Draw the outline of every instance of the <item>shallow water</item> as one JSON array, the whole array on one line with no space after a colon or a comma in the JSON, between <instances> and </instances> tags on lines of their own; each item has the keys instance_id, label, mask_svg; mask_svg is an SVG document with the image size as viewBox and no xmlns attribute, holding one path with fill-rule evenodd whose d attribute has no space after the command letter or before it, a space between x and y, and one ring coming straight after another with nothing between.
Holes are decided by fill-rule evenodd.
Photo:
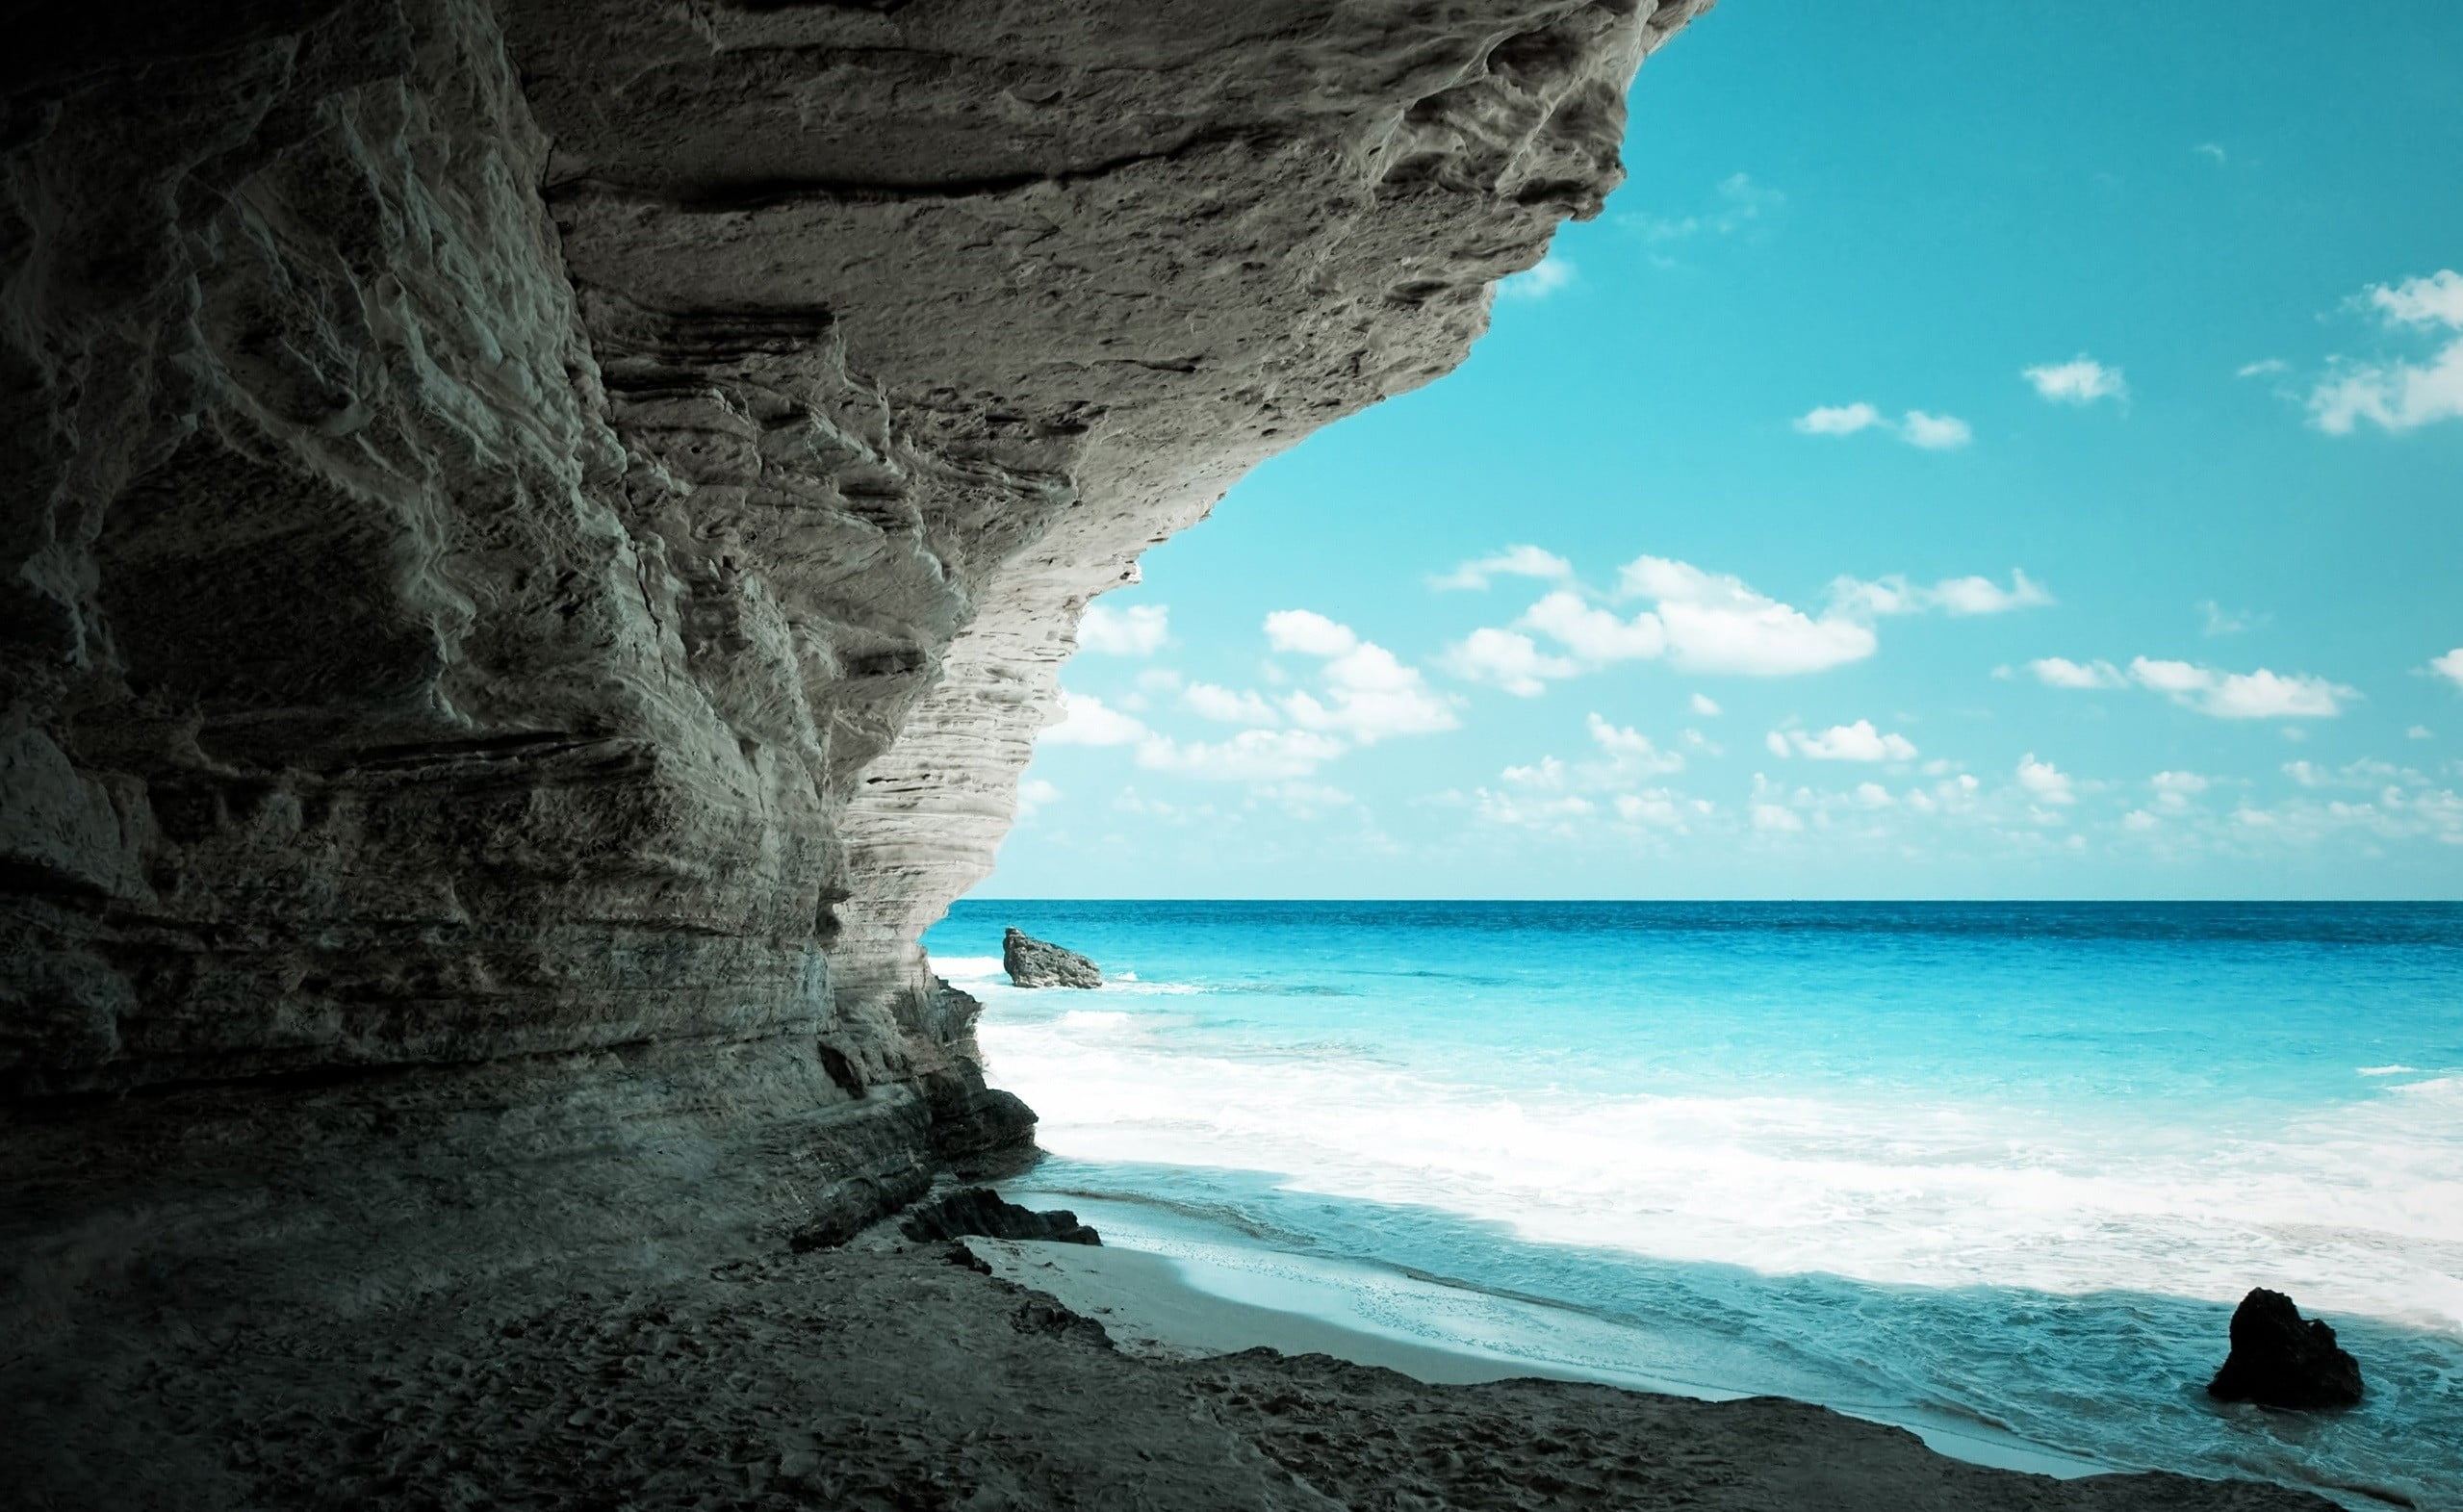
<instances>
[{"instance_id":1,"label":"shallow water","mask_svg":"<svg viewBox=\"0 0 2463 1512\"><path fill-rule=\"evenodd\" d=\"M1203 1227L1299 1260L1442 1278L1463 1295L1521 1299L1477 1316L1482 1348L1713 1393L1781 1391L1894 1421L1973 1422L2042 1449L2095 1461L2397 1492L2425 1506L2463 1506L2463 908L2448 905L1761 905L968 903L929 937L938 969L987 1001L981 1036L995 1078L1038 1107L1052 1162L1037 1183L1137 1206L1157 1247L1203 1245ZM2319 1420L2214 1406L2198 1389L2219 1361L2228 1307L2252 1284L2278 1287L2344 1330L2373 1386L2362 1409ZM1099 993L1014 991L998 977L998 933L1010 923L1094 955L1115 981ZM1471 1315L1396 1325L1461 1330Z\"/></svg>"}]
</instances>

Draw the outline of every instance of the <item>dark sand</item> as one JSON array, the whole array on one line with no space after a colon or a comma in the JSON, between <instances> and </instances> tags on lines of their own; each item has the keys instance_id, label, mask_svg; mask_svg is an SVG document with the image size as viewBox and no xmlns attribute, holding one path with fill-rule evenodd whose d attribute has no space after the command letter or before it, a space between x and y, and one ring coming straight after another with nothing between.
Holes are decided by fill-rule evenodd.
<instances>
[{"instance_id":1,"label":"dark sand","mask_svg":"<svg viewBox=\"0 0 2463 1512\"><path fill-rule=\"evenodd\" d=\"M1910 1433L1772 1397L1716 1403L1582 1383L1523 1379L1446 1386L1321 1354L1184 1357L1185 1349L1116 1350L1100 1326L1043 1294L974 1269L964 1250L880 1245L805 1255L766 1254L631 1290L544 1294L536 1274L494 1289L464 1284L423 1300L198 1327L165 1319L84 1331L75 1350L0 1356L0 1397L11 1419L0 1454L0 1500L36 1507L399 1507L1028 1509L1689 1507L1720 1509L2323 1509L2329 1503L2287 1489L2147 1474L2049 1479L1936 1455ZM1171 1308L1202 1314L1208 1306L1150 1286L1140 1327ZM1389 1360L1443 1379L1455 1356L1427 1351ZM1240 1331L1262 1321L1233 1315L1189 1325ZM1303 1320L1284 1323L1296 1346L1324 1338Z\"/></svg>"}]
</instances>

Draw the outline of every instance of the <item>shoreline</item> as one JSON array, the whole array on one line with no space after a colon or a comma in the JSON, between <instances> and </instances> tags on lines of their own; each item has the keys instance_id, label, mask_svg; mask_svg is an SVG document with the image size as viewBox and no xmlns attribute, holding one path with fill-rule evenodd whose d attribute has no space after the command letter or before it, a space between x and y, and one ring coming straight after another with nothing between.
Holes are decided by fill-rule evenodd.
<instances>
[{"instance_id":1,"label":"shoreline","mask_svg":"<svg viewBox=\"0 0 2463 1512\"><path fill-rule=\"evenodd\" d=\"M1216 1262L1113 1243L1092 1246L1048 1242L969 1238L961 1243L997 1277L1050 1296L1068 1310L1101 1323L1119 1351L1137 1358L1188 1362L1265 1347L1288 1356L1315 1355L1398 1372L1424 1384L1445 1386L1530 1379L1588 1383L1718 1403L1759 1395L1630 1370L1588 1369L1489 1349L1438 1329L1414 1339L1362 1317L1337 1283L1279 1278L1268 1289L1246 1283L1239 1271ZM1943 1415L1890 1413L1818 1403L1840 1415L1913 1433L1937 1454L1988 1468L2065 1479L2138 1472L2142 1467L2106 1463L2039 1446L1983 1424L1963 1425ZM1444 1291L1442 1283L1402 1278L1402 1291Z\"/></svg>"}]
</instances>

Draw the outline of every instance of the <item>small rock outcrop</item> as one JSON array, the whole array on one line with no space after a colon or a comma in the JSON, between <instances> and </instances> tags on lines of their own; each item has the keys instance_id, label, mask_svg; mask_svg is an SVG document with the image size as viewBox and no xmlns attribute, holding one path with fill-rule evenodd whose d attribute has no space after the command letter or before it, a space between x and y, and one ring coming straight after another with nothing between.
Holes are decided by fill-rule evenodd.
<instances>
[{"instance_id":1,"label":"small rock outcrop","mask_svg":"<svg viewBox=\"0 0 2463 1512\"><path fill-rule=\"evenodd\" d=\"M971 1236L1010 1240L1035 1240L1095 1245L1101 1243L1097 1232L1067 1210L1038 1212L1005 1200L991 1188L963 1188L917 1207L903 1222L900 1230L911 1242L927 1243Z\"/></svg>"},{"instance_id":2,"label":"small rock outcrop","mask_svg":"<svg viewBox=\"0 0 2463 1512\"><path fill-rule=\"evenodd\" d=\"M1049 987L1097 988L1103 985L1100 969L1089 958L1060 946L1032 937L1012 927L1005 932L1003 946L1004 968L1014 986L1033 988Z\"/></svg>"},{"instance_id":3,"label":"small rock outcrop","mask_svg":"<svg viewBox=\"0 0 2463 1512\"><path fill-rule=\"evenodd\" d=\"M2333 1328L2322 1320L2303 1320L2289 1295L2263 1288L2250 1291L2236 1310L2230 1322L2230 1349L2227 1359L2208 1386L2209 1395L2219 1399L2288 1408L2342 1407L2357 1404L2363 1397L2363 1381L2356 1359L2338 1345Z\"/></svg>"}]
</instances>

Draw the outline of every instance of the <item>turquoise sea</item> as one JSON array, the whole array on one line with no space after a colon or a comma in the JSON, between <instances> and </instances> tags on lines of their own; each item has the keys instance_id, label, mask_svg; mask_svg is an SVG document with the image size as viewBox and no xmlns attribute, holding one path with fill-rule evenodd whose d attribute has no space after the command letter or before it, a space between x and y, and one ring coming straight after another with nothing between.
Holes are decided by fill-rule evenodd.
<instances>
[{"instance_id":1,"label":"turquoise sea","mask_svg":"<svg viewBox=\"0 0 2463 1512\"><path fill-rule=\"evenodd\" d=\"M2261 1476L2320 1488L2348 1504L2463 1508L2463 905L1013 902L967 899L927 937L937 970L986 1001L981 1036L993 1078L1037 1107L1049 1160L1012 1191L1076 1207L1116 1242L1177 1256L1210 1289L1548 1370L1715 1397L1775 1391L1913 1427L1953 1453L2066 1473L2110 1466ZM2275 1287L2334 1323L2367 1373L2367 1402L2345 1414L2292 1416L2208 1400L2231 1306L2252 1285ZM1094 956L1112 980L1095 993L1009 988L996 958L1007 924Z\"/></svg>"}]
</instances>

